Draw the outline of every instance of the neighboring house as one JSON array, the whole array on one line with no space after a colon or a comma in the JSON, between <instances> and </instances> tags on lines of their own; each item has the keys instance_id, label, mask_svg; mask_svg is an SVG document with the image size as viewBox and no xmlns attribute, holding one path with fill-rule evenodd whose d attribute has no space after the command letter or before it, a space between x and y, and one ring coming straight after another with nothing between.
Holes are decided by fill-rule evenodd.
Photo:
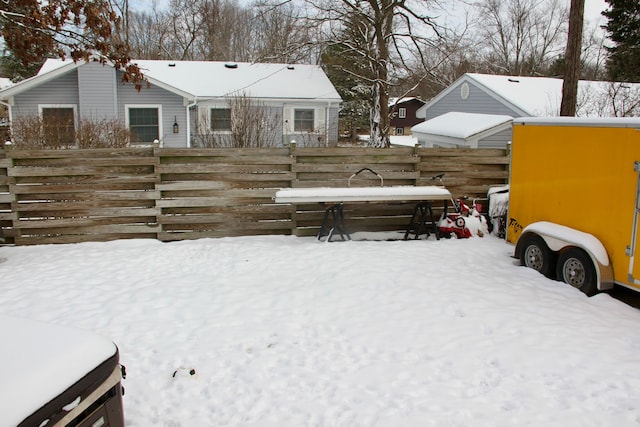
<instances>
[{"instance_id":1,"label":"neighboring house","mask_svg":"<svg viewBox=\"0 0 640 427\"><path fill-rule=\"evenodd\" d=\"M419 118L416 114L419 108L425 104L424 101L414 97L409 97L405 98L389 98L389 108L393 113L390 123L390 135L409 135L411 127L425 120L423 118Z\"/></svg>"},{"instance_id":2,"label":"neighboring house","mask_svg":"<svg viewBox=\"0 0 640 427\"><path fill-rule=\"evenodd\" d=\"M338 141L338 111L341 99L320 66L252 63L233 63L202 61L169 61L133 60L138 64L150 85L137 91L133 85L121 83L122 72L96 62L80 62L47 60L37 75L0 92L0 101L9 107L10 120L15 120L23 115L39 114L42 119L64 117L73 118L72 126L77 126L80 119L116 119L125 124L141 143L150 144L157 140L165 147L189 147L202 146L208 138L225 138L231 134L231 105L249 102L260 109L259 124L269 126L273 140L279 145L295 141L301 145L327 145Z\"/></svg>"},{"instance_id":3,"label":"neighboring house","mask_svg":"<svg viewBox=\"0 0 640 427\"><path fill-rule=\"evenodd\" d=\"M506 147L511 139L511 119L519 117L559 116L562 94L563 79L540 77L524 77L467 73L461 77L435 97L417 110L417 116L427 121L412 128L413 134L422 146ZM577 115L587 117L606 117L640 115L640 84L604 82L580 81L578 91Z\"/></svg>"},{"instance_id":4,"label":"neighboring house","mask_svg":"<svg viewBox=\"0 0 640 427\"><path fill-rule=\"evenodd\" d=\"M466 73L418 110L417 116L428 120L448 112L457 112L506 115L516 117L559 116L562 94L563 79L540 77L523 77ZM594 117L640 116L640 84L605 82L579 81L577 116Z\"/></svg>"},{"instance_id":5,"label":"neighboring house","mask_svg":"<svg viewBox=\"0 0 640 427\"><path fill-rule=\"evenodd\" d=\"M457 147L476 148L505 148L512 139L512 117L507 115L497 115L449 112L411 127L411 132L421 146L426 147L446 147L453 148Z\"/></svg>"},{"instance_id":6,"label":"neighboring house","mask_svg":"<svg viewBox=\"0 0 640 427\"><path fill-rule=\"evenodd\" d=\"M5 141L9 139L9 131L8 108L5 104L0 107L0 145L2 145ZM10 87L14 84L9 78L0 77L0 90Z\"/></svg>"}]
</instances>

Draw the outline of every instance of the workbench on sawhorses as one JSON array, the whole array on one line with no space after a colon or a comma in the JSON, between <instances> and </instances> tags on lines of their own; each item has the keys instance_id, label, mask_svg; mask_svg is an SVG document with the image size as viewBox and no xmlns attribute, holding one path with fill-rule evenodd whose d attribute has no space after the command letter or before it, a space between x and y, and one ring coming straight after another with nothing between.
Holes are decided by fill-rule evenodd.
<instances>
[{"instance_id":1,"label":"workbench on sawhorses","mask_svg":"<svg viewBox=\"0 0 640 427\"><path fill-rule=\"evenodd\" d=\"M329 241L335 232L339 233L343 239L351 239L344 223L344 203L365 203L403 201L415 201L416 204L413 215L404 236L406 240L412 231L417 239L421 233L428 233L428 222L433 225L433 232L438 236L432 206L432 201L451 201L451 193L445 188L437 186L401 186L377 187L350 187L282 189L276 192L274 199L276 203L290 203L294 204L313 203L320 203L326 206L322 225L317 239L322 239L325 235Z\"/></svg>"}]
</instances>

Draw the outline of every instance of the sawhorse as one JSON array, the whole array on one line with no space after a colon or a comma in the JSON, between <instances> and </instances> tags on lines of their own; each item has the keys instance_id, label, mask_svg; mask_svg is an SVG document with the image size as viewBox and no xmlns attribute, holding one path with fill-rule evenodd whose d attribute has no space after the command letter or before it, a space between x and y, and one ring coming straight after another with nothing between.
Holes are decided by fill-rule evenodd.
<instances>
[{"instance_id":1,"label":"sawhorse","mask_svg":"<svg viewBox=\"0 0 640 427\"><path fill-rule=\"evenodd\" d=\"M322 224L319 232L317 236L317 240L322 240L323 236L327 236L326 241L330 241L335 231L339 233L343 241L348 240L352 240L344 224L344 220L343 203L336 203L338 204L333 204L325 208L325 211Z\"/></svg>"},{"instance_id":2,"label":"sawhorse","mask_svg":"<svg viewBox=\"0 0 640 427\"><path fill-rule=\"evenodd\" d=\"M413 214L404 236L404 240L408 240L409 234L414 234L414 239L419 239L420 235L426 233L426 237L428 238L430 234L427 224L429 222L438 241L440 238L436 223L433 215L432 202L428 201L416 203Z\"/></svg>"}]
</instances>

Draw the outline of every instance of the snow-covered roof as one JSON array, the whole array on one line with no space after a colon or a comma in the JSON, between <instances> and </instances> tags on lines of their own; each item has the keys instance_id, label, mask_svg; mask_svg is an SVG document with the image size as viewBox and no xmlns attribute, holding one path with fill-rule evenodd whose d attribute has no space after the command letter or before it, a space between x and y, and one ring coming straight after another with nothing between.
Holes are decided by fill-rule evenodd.
<instances>
[{"instance_id":1,"label":"snow-covered roof","mask_svg":"<svg viewBox=\"0 0 640 427\"><path fill-rule=\"evenodd\" d=\"M562 94L563 80L558 78L542 77L531 77L466 73L450 86L420 109L425 110L451 92L466 82L472 84L485 90L487 94L495 98L523 116L559 116ZM640 83L618 83L598 81L579 81L578 90L577 115L592 117L609 117L621 115L613 109L612 95L615 93L619 102L623 102L625 97L635 99L640 95ZM625 107L618 105L618 110Z\"/></svg>"},{"instance_id":2,"label":"snow-covered roof","mask_svg":"<svg viewBox=\"0 0 640 427\"><path fill-rule=\"evenodd\" d=\"M11 86L15 84L8 78L0 77L0 90Z\"/></svg>"},{"instance_id":3,"label":"snow-covered roof","mask_svg":"<svg viewBox=\"0 0 640 427\"><path fill-rule=\"evenodd\" d=\"M340 102L341 98L320 66L301 64L246 63L242 62L232 63L213 61L132 60L151 83L191 99L220 98L244 94L254 98L266 99L319 100L331 102ZM47 59L37 76L24 81L25 85L32 85L53 77L82 65L69 60ZM16 92L15 87L11 94Z\"/></svg>"},{"instance_id":4,"label":"snow-covered roof","mask_svg":"<svg viewBox=\"0 0 640 427\"><path fill-rule=\"evenodd\" d=\"M511 116L503 115L477 114L470 113L450 112L418 124L411 128L412 133L445 136L455 138L466 139L501 125L511 123L513 119Z\"/></svg>"},{"instance_id":5,"label":"snow-covered roof","mask_svg":"<svg viewBox=\"0 0 640 427\"><path fill-rule=\"evenodd\" d=\"M390 144L397 146L404 146L413 147L418 144L418 140L412 135L390 135Z\"/></svg>"},{"instance_id":6,"label":"snow-covered roof","mask_svg":"<svg viewBox=\"0 0 640 427\"><path fill-rule=\"evenodd\" d=\"M416 97L405 97L399 98L395 97L391 97L388 102L390 106L397 105L395 104L400 104L414 100L416 100L424 103L425 102Z\"/></svg>"}]
</instances>

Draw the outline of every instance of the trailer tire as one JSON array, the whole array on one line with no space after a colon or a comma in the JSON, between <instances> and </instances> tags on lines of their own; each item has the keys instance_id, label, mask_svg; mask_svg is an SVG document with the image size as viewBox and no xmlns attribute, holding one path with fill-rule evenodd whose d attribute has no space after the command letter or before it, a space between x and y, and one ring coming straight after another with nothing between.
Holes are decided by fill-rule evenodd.
<instances>
[{"instance_id":1,"label":"trailer tire","mask_svg":"<svg viewBox=\"0 0 640 427\"><path fill-rule=\"evenodd\" d=\"M555 253L551 251L547 245L541 237L534 234L532 234L525 237L521 245L522 251L521 249L520 259L521 265L531 268L539 272L549 278L553 278L555 271Z\"/></svg>"},{"instance_id":2,"label":"trailer tire","mask_svg":"<svg viewBox=\"0 0 640 427\"><path fill-rule=\"evenodd\" d=\"M592 296L598 293L596 270L590 257L581 249L575 247L571 247L562 251L559 256L557 267L557 278L580 290L588 296Z\"/></svg>"}]
</instances>

